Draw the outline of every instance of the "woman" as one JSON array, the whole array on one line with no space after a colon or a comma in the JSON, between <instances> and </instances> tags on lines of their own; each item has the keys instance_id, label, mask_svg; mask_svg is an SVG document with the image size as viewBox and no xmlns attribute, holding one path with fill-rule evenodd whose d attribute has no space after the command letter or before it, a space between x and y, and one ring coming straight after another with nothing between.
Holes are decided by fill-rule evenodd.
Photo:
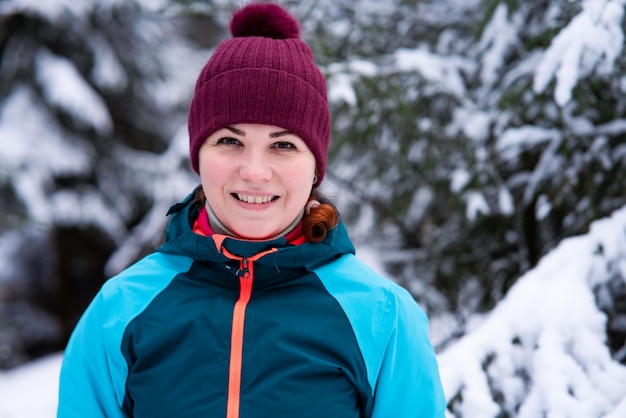
<instances>
[{"instance_id":1,"label":"woman","mask_svg":"<svg viewBox=\"0 0 626 418\"><path fill-rule=\"evenodd\" d=\"M234 15L231 24L232 39L221 42L199 76L189 113L190 161L202 185L183 202L172 207L164 245L105 284L79 322L69 342L62 367L58 417L443 417L445 406L435 355L429 339L427 318L404 289L377 275L354 257L354 248L335 209L316 192L324 177L330 131L330 119L324 77L314 63L310 47L299 39L299 23L281 7L270 4L251 4Z\"/></svg>"}]
</instances>

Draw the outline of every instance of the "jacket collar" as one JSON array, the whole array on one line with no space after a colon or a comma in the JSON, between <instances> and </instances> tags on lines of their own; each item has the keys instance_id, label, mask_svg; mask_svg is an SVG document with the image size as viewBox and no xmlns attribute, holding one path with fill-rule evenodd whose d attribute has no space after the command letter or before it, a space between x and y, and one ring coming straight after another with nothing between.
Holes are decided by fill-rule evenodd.
<instances>
[{"instance_id":1,"label":"jacket collar","mask_svg":"<svg viewBox=\"0 0 626 418\"><path fill-rule=\"evenodd\" d=\"M299 245L293 245L288 243L285 237L264 241L249 241L220 235L208 236L199 235L193 231L193 225L199 214L201 207L195 201L197 189L183 201L172 206L168 212L170 219L167 227L165 244L159 248L161 252L187 256L197 261L224 263L229 260L222 254L223 249L240 256L251 257L275 248L276 250L256 261L257 264L273 266L279 269L284 268L306 267L310 269L314 266L324 264L344 254L355 252L353 245L342 222L330 231L326 239L319 243L305 242Z\"/></svg>"}]
</instances>

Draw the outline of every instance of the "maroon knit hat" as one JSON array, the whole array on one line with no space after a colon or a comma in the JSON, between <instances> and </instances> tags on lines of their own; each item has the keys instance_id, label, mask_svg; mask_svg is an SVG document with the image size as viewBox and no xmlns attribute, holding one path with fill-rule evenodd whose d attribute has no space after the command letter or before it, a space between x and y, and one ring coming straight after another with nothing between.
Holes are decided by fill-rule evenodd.
<instances>
[{"instance_id":1,"label":"maroon knit hat","mask_svg":"<svg viewBox=\"0 0 626 418\"><path fill-rule=\"evenodd\" d=\"M189 113L188 126L190 138L190 156L193 169L198 172L198 155L200 147L208 136L217 130L238 123L252 123L274 125L285 129L301 137L315 156L317 169L317 187L324 177L330 136L330 116L325 78L314 62L312 51L308 45L300 39L300 29L298 21L283 8L275 4L253 3L234 14L230 23L232 38L220 43L199 75Z\"/></svg>"}]
</instances>

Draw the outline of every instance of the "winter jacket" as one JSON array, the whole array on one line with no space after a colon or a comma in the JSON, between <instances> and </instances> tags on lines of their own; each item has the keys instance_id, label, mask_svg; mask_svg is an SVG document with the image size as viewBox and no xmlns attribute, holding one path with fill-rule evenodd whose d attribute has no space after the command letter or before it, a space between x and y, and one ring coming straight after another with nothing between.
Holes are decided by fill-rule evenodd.
<instances>
[{"instance_id":1,"label":"winter jacket","mask_svg":"<svg viewBox=\"0 0 626 418\"><path fill-rule=\"evenodd\" d=\"M192 225L199 212L190 199L172 208L164 245L104 284L78 323L67 346L61 372L58 418L134 417L156 418L211 417L377 417L444 417L445 404L435 354L428 337L428 323L425 315L405 289L381 277L357 259L343 224L334 228L323 242L292 245L284 238L267 241L244 241L221 235L203 236L192 231Z\"/></svg>"}]
</instances>

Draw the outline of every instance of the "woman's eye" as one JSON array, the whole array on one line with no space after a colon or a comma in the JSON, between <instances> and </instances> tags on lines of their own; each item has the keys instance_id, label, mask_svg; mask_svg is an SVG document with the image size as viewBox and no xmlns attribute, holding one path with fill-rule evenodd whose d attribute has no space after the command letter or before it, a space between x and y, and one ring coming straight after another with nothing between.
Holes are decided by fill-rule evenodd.
<instances>
[{"instance_id":1,"label":"woman's eye","mask_svg":"<svg viewBox=\"0 0 626 418\"><path fill-rule=\"evenodd\" d=\"M224 137L217 140L217 144L231 145L235 145L239 144L239 141L237 139L230 137Z\"/></svg>"},{"instance_id":2,"label":"woman's eye","mask_svg":"<svg viewBox=\"0 0 626 418\"><path fill-rule=\"evenodd\" d=\"M296 147L293 143L284 141L285 142L280 141L282 142L277 142L274 144L274 148L280 149L283 150L287 150L296 149Z\"/></svg>"}]
</instances>

